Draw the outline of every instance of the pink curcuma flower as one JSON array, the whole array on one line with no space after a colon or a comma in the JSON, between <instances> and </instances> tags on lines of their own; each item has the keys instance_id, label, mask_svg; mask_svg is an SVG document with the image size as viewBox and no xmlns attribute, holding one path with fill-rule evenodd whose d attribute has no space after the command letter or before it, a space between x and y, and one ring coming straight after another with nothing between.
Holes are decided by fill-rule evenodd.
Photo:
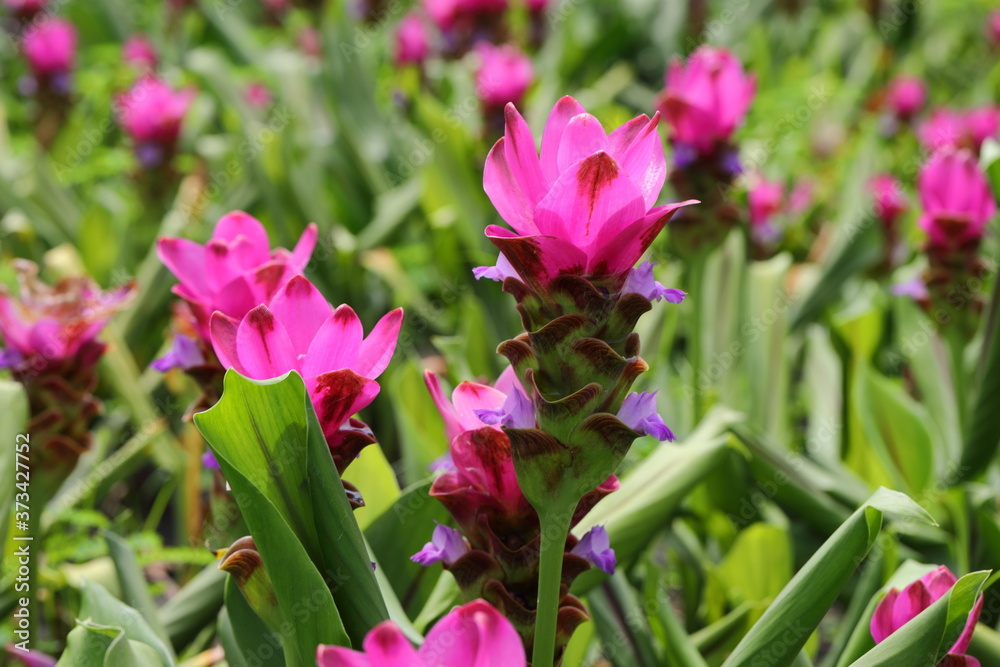
<instances>
[{"instance_id":1,"label":"pink curcuma flower","mask_svg":"<svg viewBox=\"0 0 1000 667\"><path fill-rule=\"evenodd\" d=\"M266 109L273 103L273 96L269 87L265 83L255 81L246 85L243 92L244 101L252 108L257 109Z\"/></svg>"},{"instance_id":2,"label":"pink curcuma flower","mask_svg":"<svg viewBox=\"0 0 1000 667\"><path fill-rule=\"evenodd\" d=\"M361 422L348 421L350 417L371 403L381 388L375 380L388 365L394 351L403 317L403 309L397 309L384 316L365 338L360 319L347 304L334 309L311 283L301 275L294 275L274 296L267 305L261 304L251 310L240 320L217 311L212 315L210 327L212 344L221 364L253 379L271 379L295 370L304 378L319 420L339 470L343 470L358 453L352 449L363 439L356 438L357 431L366 429Z\"/></svg>"},{"instance_id":3,"label":"pink curcuma flower","mask_svg":"<svg viewBox=\"0 0 1000 667\"><path fill-rule=\"evenodd\" d=\"M0 287L0 331L6 348L0 350L0 368L12 368L17 373L23 370L37 373L71 364L74 372L92 367L106 348L95 339L114 314L128 305L135 297L136 287L134 281L104 292L87 277L64 278L53 286L45 285L38 277L38 267L30 261L19 259L15 261L20 291L17 298Z\"/></svg>"},{"instance_id":4,"label":"pink curcuma flower","mask_svg":"<svg viewBox=\"0 0 1000 667\"><path fill-rule=\"evenodd\" d=\"M181 283L172 290L189 304L195 319L199 335L204 340L209 340L209 321L215 310L234 319L241 319L255 306L268 302L292 277L301 273L310 259L318 234L315 223L308 226L291 252L283 248L271 249L266 230L260 222L244 212L236 211L223 216L218 222L208 243L202 245L186 239L171 237L160 238L157 242L157 255Z\"/></svg>"},{"instance_id":5,"label":"pink curcuma flower","mask_svg":"<svg viewBox=\"0 0 1000 667\"><path fill-rule=\"evenodd\" d=\"M986 23L986 30L988 39L994 47L1000 46L1000 8L991 12Z\"/></svg>"},{"instance_id":6,"label":"pink curcuma flower","mask_svg":"<svg viewBox=\"0 0 1000 667\"><path fill-rule=\"evenodd\" d=\"M930 151L936 151L944 149L967 149L977 153L986 139L996 137L1000 124L1000 109L992 106L986 106L962 112L948 109L936 109L929 119L922 124L918 130L918 137L923 145Z\"/></svg>"},{"instance_id":7,"label":"pink curcuma flower","mask_svg":"<svg viewBox=\"0 0 1000 667\"><path fill-rule=\"evenodd\" d=\"M427 29L422 18L416 12L411 12L404 17L397 28L395 36L395 62L397 66L409 64L420 65L428 57L430 50L430 42Z\"/></svg>"},{"instance_id":8,"label":"pink curcuma flower","mask_svg":"<svg viewBox=\"0 0 1000 667\"><path fill-rule=\"evenodd\" d=\"M873 197L874 212L881 222L887 225L893 225L904 212L909 209L909 204L900 184L894 177L888 174L878 174L869 181L869 187Z\"/></svg>"},{"instance_id":9,"label":"pink curcuma flower","mask_svg":"<svg viewBox=\"0 0 1000 667\"><path fill-rule=\"evenodd\" d=\"M886 92L886 102L889 108L895 116L903 120L908 120L917 114L924 106L927 96L926 87L922 80L916 77L908 76L899 76L890 82Z\"/></svg>"},{"instance_id":10,"label":"pink curcuma flower","mask_svg":"<svg viewBox=\"0 0 1000 667\"><path fill-rule=\"evenodd\" d=\"M148 38L142 35L133 35L127 39L122 48L122 57L124 61L135 68L140 71L151 71L156 68L158 61L158 57L155 48Z\"/></svg>"},{"instance_id":11,"label":"pink curcuma flower","mask_svg":"<svg viewBox=\"0 0 1000 667\"><path fill-rule=\"evenodd\" d=\"M939 567L907 586L902 591L892 588L878 604L872 618L870 628L872 636L877 645L883 641L910 621L944 595L954 586L957 580L954 574L945 566ZM967 667L978 667L979 663L976 659L962 655L967 650L982 608L984 597L980 596L970 614L962 634L948 652L949 656L940 665L963 665Z\"/></svg>"},{"instance_id":12,"label":"pink curcuma flower","mask_svg":"<svg viewBox=\"0 0 1000 667\"><path fill-rule=\"evenodd\" d=\"M117 99L117 108L120 125L134 142L136 154L145 168L155 168L169 161L182 128L183 120L197 93L192 88L176 91L167 84L153 75L147 75L135 83L129 91Z\"/></svg>"},{"instance_id":13,"label":"pink curcuma flower","mask_svg":"<svg viewBox=\"0 0 1000 667\"><path fill-rule=\"evenodd\" d=\"M3 5L12 13L24 17L31 17L45 9L48 0L3 0Z\"/></svg>"},{"instance_id":14,"label":"pink curcuma flower","mask_svg":"<svg viewBox=\"0 0 1000 667\"><path fill-rule=\"evenodd\" d=\"M922 212L917 224L928 234L930 244L940 247L956 247L981 238L987 223L996 212L996 205L992 193L975 157L966 151L953 151L948 150L934 154L921 171L919 178L919 190Z\"/></svg>"},{"instance_id":15,"label":"pink curcuma flower","mask_svg":"<svg viewBox=\"0 0 1000 667\"><path fill-rule=\"evenodd\" d=\"M318 646L317 667L526 667L526 657L522 642L516 630L496 609L480 599L456 608L443 617L431 630L419 649L414 649L400 629L391 621L383 622L371 630L363 642L363 652L335 646Z\"/></svg>"},{"instance_id":16,"label":"pink curcuma flower","mask_svg":"<svg viewBox=\"0 0 1000 667\"><path fill-rule=\"evenodd\" d=\"M667 170L662 145L656 130L659 113L651 119L642 114L607 135L596 118L588 113L574 98L566 96L557 102L546 123L539 157L528 125L512 105L507 105L505 136L496 142L485 162L484 189L501 216L514 231L491 224L485 232L502 253L496 267L479 267L474 275L500 280L515 276L541 292L547 283L560 274L586 275L618 288L675 211L695 200L655 207Z\"/></svg>"},{"instance_id":17,"label":"pink curcuma flower","mask_svg":"<svg viewBox=\"0 0 1000 667\"><path fill-rule=\"evenodd\" d=\"M671 126L671 141L676 147L682 146L703 156L709 155L721 144L727 143L749 109L756 92L756 77L746 74L740 61L731 53L723 49L702 46L693 52L685 64L678 59L672 60L666 75L666 86L658 102L660 110Z\"/></svg>"},{"instance_id":18,"label":"pink curcuma flower","mask_svg":"<svg viewBox=\"0 0 1000 667\"><path fill-rule=\"evenodd\" d=\"M47 18L28 28L22 39L22 47L29 66L35 76L40 78L66 75L72 71L76 56L77 32L72 23L58 18Z\"/></svg>"},{"instance_id":19,"label":"pink curcuma flower","mask_svg":"<svg viewBox=\"0 0 1000 667\"><path fill-rule=\"evenodd\" d=\"M530 58L512 44L497 46L482 41L475 49L480 61L476 73L476 91L486 109L502 107L509 103L519 105L533 79L533 70Z\"/></svg>"}]
</instances>

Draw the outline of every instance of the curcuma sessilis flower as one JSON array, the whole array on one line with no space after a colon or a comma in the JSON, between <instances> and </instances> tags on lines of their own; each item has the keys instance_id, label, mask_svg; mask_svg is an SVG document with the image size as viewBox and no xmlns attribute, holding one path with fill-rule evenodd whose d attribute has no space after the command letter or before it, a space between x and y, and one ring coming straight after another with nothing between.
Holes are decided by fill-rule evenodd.
<instances>
[{"instance_id":1,"label":"curcuma sessilis flower","mask_svg":"<svg viewBox=\"0 0 1000 667\"><path fill-rule=\"evenodd\" d=\"M504 131L504 109L507 104L520 105L533 78L533 70L530 58L513 45L496 46L482 41L474 48L479 61L476 73L476 94L480 98L486 123L491 133Z\"/></svg>"},{"instance_id":2,"label":"curcuma sessilis flower","mask_svg":"<svg viewBox=\"0 0 1000 667\"><path fill-rule=\"evenodd\" d=\"M879 602L871 619L870 630L876 644L880 643L918 615L947 593L955 584L957 580L954 574L945 566L940 566L901 590L893 588ZM979 661L969 656L963 655L968 648L982 609L984 597L980 596L968 618L962 633L954 644L948 651L946 658L939 663L939 667L979 667Z\"/></svg>"},{"instance_id":3,"label":"curcuma sessilis flower","mask_svg":"<svg viewBox=\"0 0 1000 667\"><path fill-rule=\"evenodd\" d=\"M878 174L868 182L873 202L873 212L881 226L885 248L882 261L878 268L879 272L887 272L902 263L905 246L902 242L898 223L900 218L909 209L909 203L900 183L892 176L888 174Z\"/></svg>"},{"instance_id":4,"label":"curcuma sessilis flower","mask_svg":"<svg viewBox=\"0 0 1000 667\"><path fill-rule=\"evenodd\" d=\"M949 317L934 317L940 326L956 327L967 335L974 333L978 314L983 304L978 293L969 298L969 283L980 280L985 269L977 251L987 225L997 209L993 194L975 156L967 151L944 150L932 156L920 173L919 184L921 211L917 224L928 234L924 249L929 265L923 276L930 300L922 305L943 309ZM956 292L964 296L960 299L955 298Z\"/></svg>"},{"instance_id":5,"label":"curcuma sessilis flower","mask_svg":"<svg viewBox=\"0 0 1000 667\"><path fill-rule=\"evenodd\" d=\"M493 386L469 382L458 383L449 402L443 392L437 375L426 370L425 381L443 420L449 442L450 463L432 485L429 495L444 504L458 525L458 530L442 525L435 527L431 541L411 559L425 565L441 562L454 576L466 599L484 598L511 620L530 650L536 622L533 602L537 587L541 534L538 514L521 491L515 471L510 442L502 427L534 428L536 421L533 404L526 396L512 368L508 367ZM564 548L563 580L568 586L577 575L599 560L602 569L613 568L613 552L602 551L595 558L590 537L586 544L569 535ZM579 599L566 593L559 602L560 638L567 641L574 628L588 617ZM574 526L599 499L618 488L618 480L612 475L577 503L572 522Z\"/></svg>"},{"instance_id":6,"label":"curcuma sessilis flower","mask_svg":"<svg viewBox=\"0 0 1000 667\"><path fill-rule=\"evenodd\" d=\"M1000 125L1000 109L992 106L985 106L965 111L960 111L943 108L935 110L927 120L922 123L918 130L918 138L927 150L932 152L947 149L966 149L978 154L985 139L996 138Z\"/></svg>"},{"instance_id":7,"label":"curcuma sessilis flower","mask_svg":"<svg viewBox=\"0 0 1000 667\"><path fill-rule=\"evenodd\" d=\"M920 78L911 76L899 76L892 80L887 87L885 95L885 103L895 119L901 122L908 122L921 111L926 102L927 96L926 86Z\"/></svg>"},{"instance_id":8,"label":"curcuma sessilis flower","mask_svg":"<svg viewBox=\"0 0 1000 667\"><path fill-rule=\"evenodd\" d=\"M394 40L394 60L397 66L406 65L421 65L430 53L430 41L427 28L421 16L416 12L411 12L402 19L397 27Z\"/></svg>"},{"instance_id":9,"label":"curcuma sessilis flower","mask_svg":"<svg viewBox=\"0 0 1000 667\"><path fill-rule=\"evenodd\" d=\"M133 35L127 39L122 48L122 57L125 62L140 72L150 72L156 69L158 59L157 53L155 48L148 38L142 35Z\"/></svg>"},{"instance_id":10,"label":"curcuma sessilis flower","mask_svg":"<svg viewBox=\"0 0 1000 667\"><path fill-rule=\"evenodd\" d=\"M118 97L116 106L121 127L132 141L135 155L144 170L150 171L168 167L173 158L185 115L197 94L193 89L174 90L169 84L150 74L141 78L124 94Z\"/></svg>"},{"instance_id":11,"label":"curcuma sessilis flower","mask_svg":"<svg viewBox=\"0 0 1000 667\"><path fill-rule=\"evenodd\" d=\"M742 123L756 93L756 79L745 72L741 63L732 53L720 48L701 46L691 54L686 64L677 59L672 61L666 74L666 87L659 97L658 106L669 125L674 164L670 179L675 191L683 198L696 198L703 201L703 206L682 212L671 226L671 242L683 257L715 248L742 217L725 193L742 170L738 158L738 149L732 137L737 127Z\"/></svg>"},{"instance_id":12,"label":"curcuma sessilis flower","mask_svg":"<svg viewBox=\"0 0 1000 667\"><path fill-rule=\"evenodd\" d=\"M167 353L151 365L162 372L178 367L193 377L203 389L204 395L194 407L210 407L220 396L223 369L218 364L210 336L210 319L215 311L239 320L255 307L270 300L293 276L300 275L308 262L315 246L318 232L315 224L308 225L293 250L281 248L272 249L264 225L245 212L235 211L224 215L218 222L209 241L203 245L184 238L164 237L157 240L157 255L179 281L172 291L183 300L175 305L173 323L173 345Z\"/></svg>"},{"instance_id":13,"label":"curcuma sessilis flower","mask_svg":"<svg viewBox=\"0 0 1000 667\"><path fill-rule=\"evenodd\" d=\"M295 275L267 303L254 307L240 320L217 310L212 316L210 327L213 346L221 364L253 379L271 379L294 370L302 375L338 471L342 472L374 438L368 426L351 416L370 404L381 389L375 380L388 365L394 351L403 317L402 309L397 309L384 316L365 338L359 318L347 304L333 309L319 291L303 276Z\"/></svg>"},{"instance_id":14,"label":"curcuma sessilis flower","mask_svg":"<svg viewBox=\"0 0 1000 667\"><path fill-rule=\"evenodd\" d=\"M474 600L449 612L431 629L419 649L414 649L404 634L394 622L386 621L373 628L364 639L362 652L340 647L320 645L317 649L317 667L527 667L526 655L516 632L506 619L484 600Z\"/></svg>"},{"instance_id":15,"label":"curcuma sessilis flower","mask_svg":"<svg viewBox=\"0 0 1000 667\"><path fill-rule=\"evenodd\" d=\"M30 403L31 417L27 429L31 433L33 466L40 478L32 487L42 498L55 491L73 469L78 458L90 445L89 421L100 412L100 401L92 394L97 382L96 365L107 347L96 338L114 314L129 304L134 297L136 289L132 282L104 292L86 276L63 278L51 287L38 278L38 267L28 260L15 260L19 284L19 296L15 297L0 288L0 329L5 347L0 350L0 368L8 368L15 379L24 384Z\"/></svg>"},{"instance_id":16,"label":"curcuma sessilis flower","mask_svg":"<svg viewBox=\"0 0 1000 667\"><path fill-rule=\"evenodd\" d=\"M785 185L778 181L769 181L760 177L754 184L747 193L752 251L755 258L762 259L770 255L781 236L782 231L777 222L777 218L785 206Z\"/></svg>"},{"instance_id":17,"label":"curcuma sessilis flower","mask_svg":"<svg viewBox=\"0 0 1000 667\"><path fill-rule=\"evenodd\" d=\"M76 56L77 32L73 24L65 20L51 17L43 17L29 23L21 36L21 47L31 73L21 78L19 85L21 92L34 98L39 106L35 122L36 138L45 149L51 145L64 122L71 105L72 82Z\"/></svg>"}]
</instances>

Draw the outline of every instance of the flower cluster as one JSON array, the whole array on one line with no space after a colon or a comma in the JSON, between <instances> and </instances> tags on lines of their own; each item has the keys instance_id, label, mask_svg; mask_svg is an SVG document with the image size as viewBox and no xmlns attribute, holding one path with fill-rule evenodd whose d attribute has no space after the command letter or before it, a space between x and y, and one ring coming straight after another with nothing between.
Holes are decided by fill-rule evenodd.
<instances>
[{"instance_id":1,"label":"flower cluster","mask_svg":"<svg viewBox=\"0 0 1000 667\"><path fill-rule=\"evenodd\" d=\"M174 90L171 86L154 75L148 74L136 82L131 89L118 98L119 121L122 128L132 141L135 154L141 166L148 171L168 166L176 151L176 145L181 131L183 120L196 95L193 89Z\"/></svg>"}]
</instances>

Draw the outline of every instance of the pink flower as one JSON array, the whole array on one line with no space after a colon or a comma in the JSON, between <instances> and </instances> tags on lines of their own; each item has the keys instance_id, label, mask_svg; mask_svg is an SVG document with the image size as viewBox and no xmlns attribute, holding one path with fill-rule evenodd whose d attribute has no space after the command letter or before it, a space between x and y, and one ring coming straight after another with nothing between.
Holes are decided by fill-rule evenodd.
<instances>
[{"instance_id":1,"label":"pink flower","mask_svg":"<svg viewBox=\"0 0 1000 667\"><path fill-rule=\"evenodd\" d=\"M981 237L987 223L997 210L993 195L975 157L966 151L954 151L948 150L934 154L921 171L919 178L919 190L922 212L917 224L928 234L930 243L939 246L957 246Z\"/></svg>"},{"instance_id":2,"label":"pink flower","mask_svg":"<svg viewBox=\"0 0 1000 667\"><path fill-rule=\"evenodd\" d=\"M72 23L58 18L46 18L28 29L23 36L22 45L25 56L32 71L38 77L45 77L68 73L73 69L76 52L77 32Z\"/></svg>"},{"instance_id":3,"label":"pink flower","mask_svg":"<svg viewBox=\"0 0 1000 667\"><path fill-rule=\"evenodd\" d=\"M397 65L414 64L420 65L429 54L429 38L424 22L417 13L411 12L404 17L397 28L395 39L395 61Z\"/></svg>"},{"instance_id":4,"label":"pink flower","mask_svg":"<svg viewBox=\"0 0 1000 667\"><path fill-rule=\"evenodd\" d=\"M782 209L784 202L784 184L780 182L761 179L748 193L748 200L751 225L760 227L768 225L776 214Z\"/></svg>"},{"instance_id":5,"label":"pink flower","mask_svg":"<svg viewBox=\"0 0 1000 667\"><path fill-rule=\"evenodd\" d=\"M265 83L258 82L250 82L244 89L244 99L251 108L258 109L265 109L271 105L273 98L270 90Z\"/></svg>"},{"instance_id":6,"label":"pink flower","mask_svg":"<svg viewBox=\"0 0 1000 667\"><path fill-rule=\"evenodd\" d=\"M158 57L154 46L144 35L133 35L127 39L122 48L122 54L123 60L141 71L151 71L155 69L158 61Z\"/></svg>"},{"instance_id":7,"label":"pink flower","mask_svg":"<svg viewBox=\"0 0 1000 667\"><path fill-rule=\"evenodd\" d=\"M557 102L546 123L539 158L530 130L513 105L506 106L506 134L492 147L484 169L484 189L501 216L514 231L491 224L485 232L499 248L502 256L493 274L484 268L477 270L477 277L518 277L540 291L551 279L563 273L598 277L618 287L676 210L694 200L657 207L655 203L665 180L666 168L662 144L656 129L659 113L652 118L640 115L607 135L597 119L586 112L574 98L566 96Z\"/></svg>"},{"instance_id":8,"label":"pink flower","mask_svg":"<svg viewBox=\"0 0 1000 667\"><path fill-rule=\"evenodd\" d=\"M197 92L192 89L176 91L163 81L152 75L147 75L141 79L125 94L118 98L118 113L121 126L137 145L151 144L162 146L172 146L179 136L184 117Z\"/></svg>"},{"instance_id":9,"label":"pink flower","mask_svg":"<svg viewBox=\"0 0 1000 667\"><path fill-rule=\"evenodd\" d=\"M350 434L341 431L350 417L371 403L381 388L375 380L388 365L395 348L403 316L402 309L393 310L382 318L365 339L361 321L347 304L333 309L312 283L300 275L294 275L274 296L267 305L257 305L240 320L218 311L212 315L210 324L212 344L221 364L253 379L271 379L295 370L304 378L322 428L341 470L353 459L337 449Z\"/></svg>"},{"instance_id":10,"label":"pink flower","mask_svg":"<svg viewBox=\"0 0 1000 667\"><path fill-rule=\"evenodd\" d=\"M6 646L6 653L11 660L26 667L54 667L57 663L56 659L46 654L32 650L24 650L15 646L12 642Z\"/></svg>"},{"instance_id":11,"label":"pink flower","mask_svg":"<svg viewBox=\"0 0 1000 667\"><path fill-rule=\"evenodd\" d=\"M673 143L692 147L702 155L708 155L720 144L728 142L735 129L742 121L755 95L756 89L755 77L746 74L739 60L727 50L702 45L691 54L685 65L676 59L671 62L666 77L666 87L659 100L659 108L671 125L671 139Z\"/></svg>"},{"instance_id":12,"label":"pink flower","mask_svg":"<svg viewBox=\"0 0 1000 667\"><path fill-rule=\"evenodd\" d=\"M988 18L986 27L987 35L991 43L995 46L1000 45L1000 8L990 13Z\"/></svg>"},{"instance_id":13,"label":"pink flower","mask_svg":"<svg viewBox=\"0 0 1000 667\"><path fill-rule=\"evenodd\" d=\"M521 639L514 627L495 609L483 600L475 600L451 611L434 626L419 649L414 649L397 625L391 621L381 623L371 630L363 642L363 652L340 647L320 645L317 652L318 667L526 667L526 657Z\"/></svg>"},{"instance_id":14,"label":"pink flower","mask_svg":"<svg viewBox=\"0 0 1000 667\"><path fill-rule=\"evenodd\" d=\"M907 586L901 591L893 587L877 605L871 621L870 630L876 643L880 643L938 600L953 587L957 580L954 574L945 566L939 567ZM963 632L949 652L959 658L968 647L982 608L983 600L981 595L969 617ZM970 667L979 665L978 661L967 657L965 663L958 662L954 664L964 664Z\"/></svg>"},{"instance_id":15,"label":"pink flower","mask_svg":"<svg viewBox=\"0 0 1000 667\"><path fill-rule=\"evenodd\" d=\"M941 108L934 111L929 119L919 127L918 136L922 144L931 152L948 148L956 149L965 148L978 153L983 142L988 138L995 137L1000 126L1000 110L990 105L964 112Z\"/></svg>"},{"instance_id":16,"label":"pink flower","mask_svg":"<svg viewBox=\"0 0 1000 667\"><path fill-rule=\"evenodd\" d=\"M3 3L12 13L30 17L45 9L48 0L3 0Z\"/></svg>"},{"instance_id":17,"label":"pink flower","mask_svg":"<svg viewBox=\"0 0 1000 667\"><path fill-rule=\"evenodd\" d=\"M884 224L891 225L908 209L909 204L900 184L895 178L888 174L880 174L870 179L869 186L872 193L874 202L874 213Z\"/></svg>"},{"instance_id":18,"label":"pink flower","mask_svg":"<svg viewBox=\"0 0 1000 667\"><path fill-rule=\"evenodd\" d=\"M533 71L530 58L513 45L496 46L482 41L475 49L480 61L476 74L476 90L485 107L502 107L508 103L519 104L533 79Z\"/></svg>"},{"instance_id":19,"label":"pink flower","mask_svg":"<svg viewBox=\"0 0 1000 667\"><path fill-rule=\"evenodd\" d=\"M68 360L81 367L91 367L104 351L104 345L96 342L96 337L116 312L127 306L135 296L136 284L130 283L104 292L87 277L64 278L51 287L38 280L38 267L30 261L19 259L15 262L20 290L18 299L0 287L0 329L6 349L0 351L0 368L32 367L36 372L47 366L57 366Z\"/></svg>"},{"instance_id":20,"label":"pink flower","mask_svg":"<svg viewBox=\"0 0 1000 667\"><path fill-rule=\"evenodd\" d=\"M920 78L907 76L900 76L890 82L886 94L886 100L889 107L896 116L903 119L911 118L919 112L925 104L927 95L925 86Z\"/></svg>"},{"instance_id":21,"label":"pink flower","mask_svg":"<svg viewBox=\"0 0 1000 667\"><path fill-rule=\"evenodd\" d=\"M292 252L281 248L272 251L264 226L250 215L237 211L223 216L216 225L211 238L204 246L186 239L167 237L157 240L157 253L161 260L180 282L172 291L190 304L202 340L209 340L209 320L215 311L240 320L255 306L268 302L291 277L301 273L309 260L317 239L317 229L314 223L308 226Z\"/></svg>"}]
</instances>

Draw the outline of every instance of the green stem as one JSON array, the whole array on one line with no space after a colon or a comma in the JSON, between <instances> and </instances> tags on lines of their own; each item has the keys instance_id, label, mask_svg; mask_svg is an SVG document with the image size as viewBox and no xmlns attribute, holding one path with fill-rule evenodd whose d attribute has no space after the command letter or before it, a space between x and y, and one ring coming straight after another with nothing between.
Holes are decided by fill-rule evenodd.
<instances>
[{"instance_id":1,"label":"green stem","mask_svg":"<svg viewBox=\"0 0 1000 667\"><path fill-rule=\"evenodd\" d=\"M945 340L950 354L956 404L956 408L959 430L963 438L966 436L965 429L967 418L966 412L967 398L967 383L964 370L964 354L966 343L961 331L954 329L944 333Z\"/></svg>"},{"instance_id":2,"label":"green stem","mask_svg":"<svg viewBox=\"0 0 1000 667\"><path fill-rule=\"evenodd\" d=\"M688 289L692 293L693 323L691 334L691 352L689 360L692 368L693 408L694 424L699 423L704 413L704 404L703 389L701 385L701 376L704 359L704 311L707 300L703 292L707 255L700 252L691 258Z\"/></svg>"},{"instance_id":3,"label":"green stem","mask_svg":"<svg viewBox=\"0 0 1000 667\"><path fill-rule=\"evenodd\" d=\"M541 547L535 632L532 659L532 667L550 667L554 664L558 613L561 587L563 558L573 510L556 509L555 511L540 513Z\"/></svg>"}]
</instances>

